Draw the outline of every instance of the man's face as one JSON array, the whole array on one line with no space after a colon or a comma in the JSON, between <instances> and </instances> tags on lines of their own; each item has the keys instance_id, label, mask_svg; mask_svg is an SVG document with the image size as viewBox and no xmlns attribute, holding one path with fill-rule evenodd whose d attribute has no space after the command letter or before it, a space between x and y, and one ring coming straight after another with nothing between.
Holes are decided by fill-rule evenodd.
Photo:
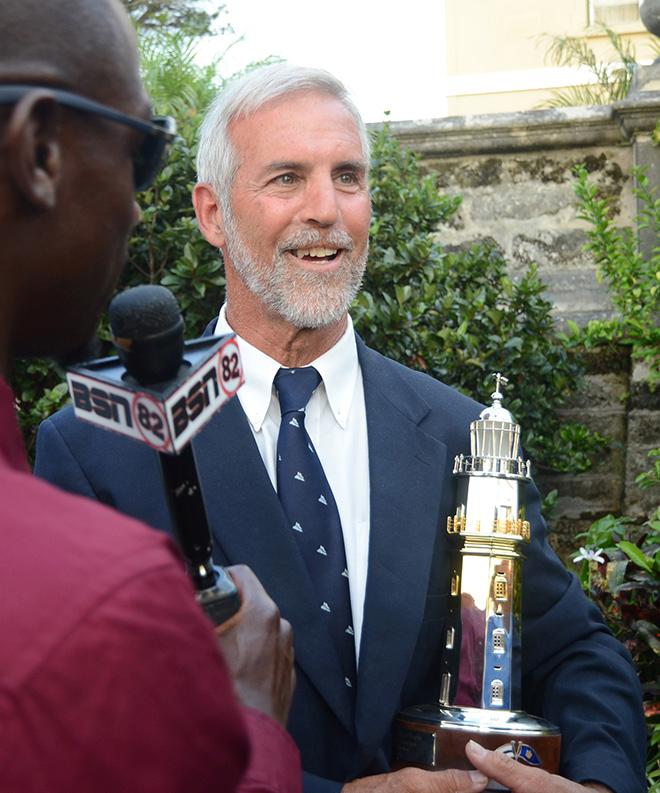
<instances>
[{"instance_id":1,"label":"man's face","mask_svg":"<svg viewBox=\"0 0 660 793\"><path fill-rule=\"evenodd\" d=\"M251 292L270 310L296 327L318 328L340 320L359 288L367 258L370 209L366 169L359 134L352 116L336 98L314 91L304 91L270 102L254 115L234 121L229 129L239 162L231 193L231 207L223 207L227 258Z\"/></svg>"},{"instance_id":2,"label":"man's face","mask_svg":"<svg viewBox=\"0 0 660 793\"><path fill-rule=\"evenodd\" d=\"M77 125L80 129L75 149L79 162L70 187L71 202L64 202L56 218L63 228L69 227L69 234L58 235L57 244L51 251L51 257L57 261L56 282L48 285L48 293L43 297L50 305L58 307L62 315L59 321L61 332L49 343L61 348L52 350L60 359L74 361L78 355L87 356L86 343L93 334L100 316L110 299L127 260L129 235L139 219L139 210L135 200L131 155L141 139L141 133L112 123L99 123L94 119L81 118ZM138 94L139 102L115 102L112 106L140 117L148 117L148 105L143 94Z\"/></svg>"},{"instance_id":3,"label":"man's face","mask_svg":"<svg viewBox=\"0 0 660 793\"><path fill-rule=\"evenodd\" d=\"M72 280L68 286L61 272L58 291L70 286L66 296L62 293L60 305L70 307L75 300L80 331L93 331L101 313L108 303L127 260L129 234L140 218L133 187L131 153L141 136L117 125L90 123L82 130L84 138L78 145L81 167L85 166L83 177L77 180L74 199L64 212L67 219L78 217L79 225L66 244L62 246L62 253L69 256L69 264L65 272Z\"/></svg>"}]
</instances>

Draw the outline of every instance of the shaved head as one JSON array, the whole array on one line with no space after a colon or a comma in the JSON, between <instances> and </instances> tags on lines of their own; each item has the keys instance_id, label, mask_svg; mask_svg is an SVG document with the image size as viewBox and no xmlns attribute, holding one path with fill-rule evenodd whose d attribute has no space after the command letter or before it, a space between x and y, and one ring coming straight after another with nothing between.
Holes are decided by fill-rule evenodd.
<instances>
[{"instance_id":1,"label":"shaved head","mask_svg":"<svg viewBox=\"0 0 660 793\"><path fill-rule=\"evenodd\" d=\"M120 0L0 0L0 85L27 85L26 94L0 106L0 233L4 241L0 253L0 374L6 371L12 355L65 355L88 340L125 264L128 237L140 214L135 200L133 157L145 134L136 129L62 104L48 89L61 89L93 100L123 114L145 120L150 119L150 106L140 78L135 32Z\"/></svg>"},{"instance_id":2,"label":"shaved head","mask_svg":"<svg viewBox=\"0 0 660 793\"><path fill-rule=\"evenodd\" d=\"M72 89L94 98L101 98L130 96L138 81L138 65L134 33L126 13L118 0L3 0L0 9L0 82L34 82Z\"/></svg>"}]
</instances>

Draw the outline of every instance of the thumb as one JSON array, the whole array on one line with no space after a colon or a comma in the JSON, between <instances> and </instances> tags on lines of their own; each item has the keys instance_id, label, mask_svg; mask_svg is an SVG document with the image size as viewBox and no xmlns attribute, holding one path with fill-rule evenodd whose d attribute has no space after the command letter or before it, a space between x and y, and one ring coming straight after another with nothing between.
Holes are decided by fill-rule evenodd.
<instances>
[{"instance_id":1,"label":"thumb","mask_svg":"<svg viewBox=\"0 0 660 793\"><path fill-rule=\"evenodd\" d=\"M471 763L490 778L508 787L514 793L544 793L553 790L552 781L560 779L541 769L528 767L508 757L501 752L487 750L471 739L467 744L465 750L467 756ZM563 789L554 787L558 791Z\"/></svg>"}]
</instances>

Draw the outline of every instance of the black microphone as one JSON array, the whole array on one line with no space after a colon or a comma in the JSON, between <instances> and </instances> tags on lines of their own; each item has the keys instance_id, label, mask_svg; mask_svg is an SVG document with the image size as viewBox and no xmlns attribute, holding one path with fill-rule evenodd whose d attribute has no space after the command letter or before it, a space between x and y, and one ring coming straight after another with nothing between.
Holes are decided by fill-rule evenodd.
<instances>
[{"instance_id":1,"label":"black microphone","mask_svg":"<svg viewBox=\"0 0 660 793\"><path fill-rule=\"evenodd\" d=\"M112 301L108 309L114 344L118 349L119 358L126 368L128 375L141 385L150 385L171 380L177 375L183 362L184 340L184 323L176 300L172 292L164 287L155 285L142 285L127 290L117 295Z\"/></svg>"},{"instance_id":2,"label":"black microphone","mask_svg":"<svg viewBox=\"0 0 660 793\"><path fill-rule=\"evenodd\" d=\"M197 599L215 625L221 624L240 608L240 596L230 576L212 562L212 538L190 440L236 391L243 381L237 346L233 337L215 337L184 342L182 318L174 295L162 286L146 285L126 290L115 297L109 306L109 317L118 356L97 360L69 370L67 376L76 414L80 418L140 440L156 448L176 537L195 587Z\"/></svg>"}]
</instances>

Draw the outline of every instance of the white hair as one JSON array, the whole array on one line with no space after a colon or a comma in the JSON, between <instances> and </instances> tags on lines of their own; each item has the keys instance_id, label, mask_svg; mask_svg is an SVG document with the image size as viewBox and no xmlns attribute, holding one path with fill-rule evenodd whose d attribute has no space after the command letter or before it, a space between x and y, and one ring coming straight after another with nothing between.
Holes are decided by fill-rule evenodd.
<instances>
[{"instance_id":1,"label":"white hair","mask_svg":"<svg viewBox=\"0 0 660 793\"><path fill-rule=\"evenodd\" d=\"M284 63L277 63L258 68L233 81L219 93L209 107L200 127L197 157L197 168L198 182L207 183L212 186L224 211L230 207L229 196L234 177L239 165L229 132L229 126L234 119L252 115L269 102L280 97L302 91L311 90L327 94L339 100L354 119L360 138L363 156L368 168L370 153L369 137L364 123L345 86L331 74L323 70Z\"/></svg>"}]
</instances>

